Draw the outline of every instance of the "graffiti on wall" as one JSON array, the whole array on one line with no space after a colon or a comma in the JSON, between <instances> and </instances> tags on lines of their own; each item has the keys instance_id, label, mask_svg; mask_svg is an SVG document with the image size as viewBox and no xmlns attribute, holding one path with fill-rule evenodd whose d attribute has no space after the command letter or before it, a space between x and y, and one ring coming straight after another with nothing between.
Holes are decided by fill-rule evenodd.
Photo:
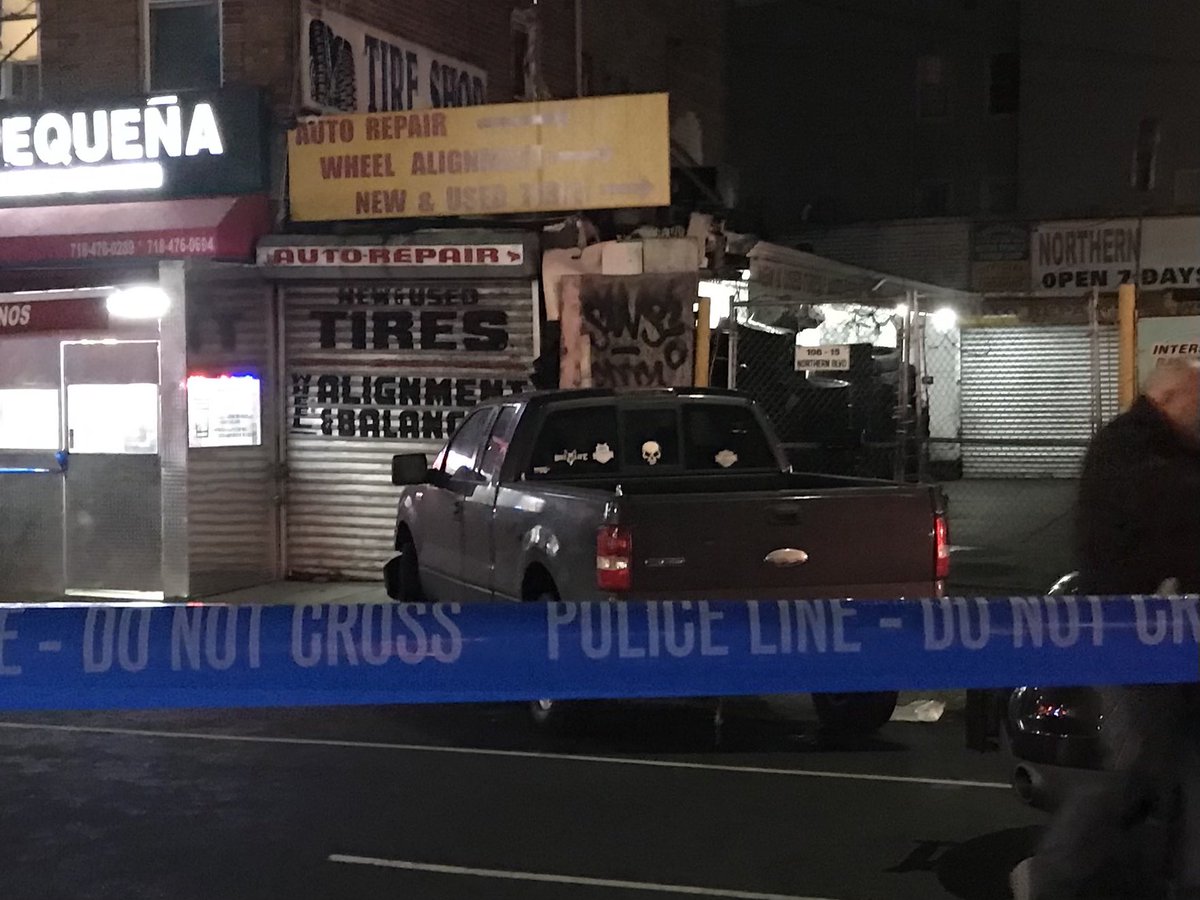
<instances>
[{"instance_id":1,"label":"graffiti on wall","mask_svg":"<svg viewBox=\"0 0 1200 900\"><path fill-rule=\"evenodd\" d=\"M694 308L698 294L698 276L694 273L665 273L630 276L574 275L561 279L562 327L560 386L568 388L590 387L611 388L679 387L692 385L695 327Z\"/></svg>"}]
</instances>

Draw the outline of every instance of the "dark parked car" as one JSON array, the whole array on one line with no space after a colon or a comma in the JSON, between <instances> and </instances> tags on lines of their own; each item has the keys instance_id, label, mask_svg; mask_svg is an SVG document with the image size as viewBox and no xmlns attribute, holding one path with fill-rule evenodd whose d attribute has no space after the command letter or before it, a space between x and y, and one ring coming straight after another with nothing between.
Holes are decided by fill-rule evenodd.
<instances>
[{"instance_id":1,"label":"dark parked car","mask_svg":"<svg viewBox=\"0 0 1200 900\"><path fill-rule=\"evenodd\" d=\"M1102 775L1099 739L1102 719L1099 695L1094 689L1085 687L1051 688L1021 687L1012 692L1008 701L1006 729L1008 745L1014 760L1012 779L1014 790L1022 800L1037 808L1053 809L1072 787Z\"/></svg>"},{"instance_id":2,"label":"dark parked car","mask_svg":"<svg viewBox=\"0 0 1200 900\"><path fill-rule=\"evenodd\" d=\"M1007 747L1013 758L1012 784L1016 793L1025 802L1039 809L1052 809L1059 804L1067 792L1093 779L1102 777L1099 736L1102 723L1102 709L1098 692L1092 687L1049 687L1024 686L993 696L1001 744ZM1047 593L1054 595L1074 593L1077 576L1073 573L1059 580Z\"/></svg>"}]
</instances>

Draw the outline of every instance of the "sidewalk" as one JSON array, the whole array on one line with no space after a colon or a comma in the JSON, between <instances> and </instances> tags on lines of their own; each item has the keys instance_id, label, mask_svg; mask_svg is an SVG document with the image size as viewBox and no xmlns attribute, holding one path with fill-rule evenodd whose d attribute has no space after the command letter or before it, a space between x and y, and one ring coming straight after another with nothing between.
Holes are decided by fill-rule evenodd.
<instances>
[{"instance_id":1,"label":"sidewalk","mask_svg":"<svg viewBox=\"0 0 1200 900\"><path fill-rule=\"evenodd\" d=\"M341 582L275 581L252 587L211 595L190 598L187 602L200 603L250 605L302 605L352 603L391 602L385 592L382 582ZM0 600L0 604L7 602L34 604L82 604L110 602L119 603L124 601L104 596L98 596L30 593Z\"/></svg>"},{"instance_id":2,"label":"sidewalk","mask_svg":"<svg viewBox=\"0 0 1200 900\"><path fill-rule=\"evenodd\" d=\"M202 602L211 603L279 605L297 605L390 602L385 592L382 582L332 582L280 581L196 599Z\"/></svg>"}]
</instances>

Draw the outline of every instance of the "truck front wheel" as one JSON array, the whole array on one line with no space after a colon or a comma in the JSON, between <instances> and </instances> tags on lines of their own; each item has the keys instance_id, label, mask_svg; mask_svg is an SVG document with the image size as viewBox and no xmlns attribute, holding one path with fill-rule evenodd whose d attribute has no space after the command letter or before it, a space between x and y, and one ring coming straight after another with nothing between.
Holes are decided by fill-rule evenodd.
<instances>
[{"instance_id":1,"label":"truck front wheel","mask_svg":"<svg viewBox=\"0 0 1200 900\"><path fill-rule=\"evenodd\" d=\"M874 693L845 693L813 694L813 700L820 725L828 731L845 734L871 734L877 731L891 718L898 701L898 692L878 692Z\"/></svg>"},{"instance_id":2,"label":"truck front wheel","mask_svg":"<svg viewBox=\"0 0 1200 900\"><path fill-rule=\"evenodd\" d=\"M384 579L386 592L391 599L411 603L424 600L420 580L416 548L411 536L405 534L398 543L397 555L386 563L384 569Z\"/></svg>"}]
</instances>

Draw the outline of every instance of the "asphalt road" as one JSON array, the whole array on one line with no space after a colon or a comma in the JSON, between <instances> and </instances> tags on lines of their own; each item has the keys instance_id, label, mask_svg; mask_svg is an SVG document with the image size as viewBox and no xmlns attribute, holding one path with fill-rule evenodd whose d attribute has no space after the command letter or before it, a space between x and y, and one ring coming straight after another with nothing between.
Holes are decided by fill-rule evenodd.
<instances>
[{"instance_id":1,"label":"asphalt road","mask_svg":"<svg viewBox=\"0 0 1200 900\"><path fill-rule=\"evenodd\" d=\"M6 716L0 723L0 897L21 898L198 898L411 898L439 900L622 900L681 897L859 900L992 900L1007 897L1006 872L1027 850L1043 818L1021 807L1006 788L1004 760L963 751L961 722L891 723L875 738L837 741L822 737L802 709L770 710L755 702L730 713L719 744L705 712L651 707L606 713L584 735L553 739L533 733L520 709L498 706Z\"/></svg>"}]
</instances>

